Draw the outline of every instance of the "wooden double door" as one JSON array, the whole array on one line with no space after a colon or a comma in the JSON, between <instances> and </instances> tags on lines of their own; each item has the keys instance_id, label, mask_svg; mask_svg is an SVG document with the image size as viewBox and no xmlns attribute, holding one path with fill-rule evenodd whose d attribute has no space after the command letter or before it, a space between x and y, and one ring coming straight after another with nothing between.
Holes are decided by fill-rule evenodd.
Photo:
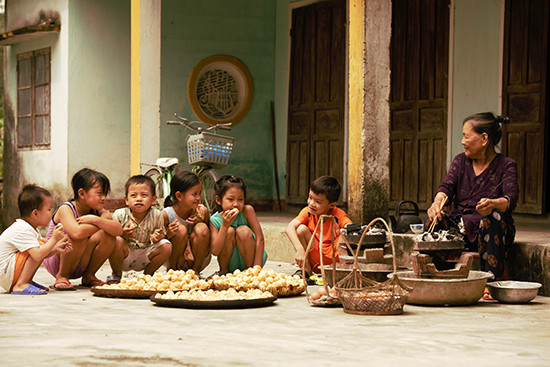
<instances>
[{"instance_id":1,"label":"wooden double door","mask_svg":"<svg viewBox=\"0 0 550 367\"><path fill-rule=\"evenodd\" d=\"M330 0L295 9L292 13L289 104L288 119L287 170L286 198L289 204L301 204L306 203L310 182L321 175L330 175L336 177L343 186L344 174L344 132L345 100L346 0Z\"/></svg>"},{"instance_id":2,"label":"wooden double door","mask_svg":"<svg viewBox=\"0 0 550 367\"><path fill-rule=\"evenodd\" d=\"M400 200L412 200L418 203L421 209L425 209L431 204L435 191L445 175L446 169L447 134L448 86L449 26L449 0L392 0L391 73L390 122L390 204L393 209Z\"/></svg>"}]
</instances>

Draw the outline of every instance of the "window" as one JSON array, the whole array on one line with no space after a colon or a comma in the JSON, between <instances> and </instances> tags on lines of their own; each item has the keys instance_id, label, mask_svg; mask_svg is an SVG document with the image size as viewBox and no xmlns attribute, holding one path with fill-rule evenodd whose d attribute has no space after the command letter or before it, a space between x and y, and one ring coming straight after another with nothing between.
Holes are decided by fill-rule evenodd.
<instances>
[{"instance_id":1,"label":"window","mask_svg":"<svg viewBox=\"0 0 550 367\"><path fill-rule=\"evenodd\" d=\"M43 49L18 55L17 70L17 144L18 148L42 149L49 148L50 144L50 48Z\"/></svg>"}]
</instances>

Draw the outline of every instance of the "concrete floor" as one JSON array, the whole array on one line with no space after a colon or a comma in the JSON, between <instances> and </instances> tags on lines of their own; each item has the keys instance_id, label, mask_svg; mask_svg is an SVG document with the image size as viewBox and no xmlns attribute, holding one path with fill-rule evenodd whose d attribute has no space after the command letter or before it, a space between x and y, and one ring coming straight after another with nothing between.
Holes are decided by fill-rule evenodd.
<instances>
[{"instance_id":1,"label":"concrete floor","mask_svg":"<svg viewBox=\"0 0 550 367\"><path fill-rule=\"evenodd\" d=\"M399 366L550 366L550 298L539 296L527 305L508 305L486 301L465 307L428 307L405 305L405 314L393 316L359 316L344 313L341 308L321 308L309 306L305 296L278 299L273 306L255 309L227 310L199 310L157 307L149 300L115 299L93 296L87 288L80 288L75 292L51 291L48 295L31 297L0 294L0 366L260 366L302 365L309 366ZM291 274L296 269L288 263L268 261L267 267ZM43 284L51 285L54 279L41 267L35 280ZM110 272L107 264L97 273L102 279ZM216 264L211 264L203 274L217 270Z\"/></svg>"}]
</instances>

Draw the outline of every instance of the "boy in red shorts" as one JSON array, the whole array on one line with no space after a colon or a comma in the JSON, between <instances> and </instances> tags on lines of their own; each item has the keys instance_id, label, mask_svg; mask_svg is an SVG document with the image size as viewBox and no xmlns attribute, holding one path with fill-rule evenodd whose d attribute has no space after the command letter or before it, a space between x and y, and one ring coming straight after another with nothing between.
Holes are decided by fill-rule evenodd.
<instances>
[{"instance_id":1,"label":"boy in red shorts","mask_svg":"<svg viewBox=\"0 0 550 367\"><path fill-rule=\"evenodd\" d=\"M320 258L319 248L321 227L313 234L321 215L331 215L335 217L338 227L335 231L334 235L335 245L339 243L340 229L352 222L344 211L336 207L341 191L341 186L335 178L330 176L321 176L311 183L307 202L308 206L301 210L298 216L291 221L286 229L286 233L292 244L296 252L295 259L296 263L300 268L304 267L306 271L305 277L310 285L309 276L312 271L319 274ZM331 221L327 219L324 223L322 244L323 262L324 265L332 264L333 252L330 229ZM312 235L314 235L314 244L308 254L304 253L307 247ZM335 256L336 261L338 261L338 254L336 251ZM301 275L301 269L294 274Z\"/></svg>"}]
</instances>

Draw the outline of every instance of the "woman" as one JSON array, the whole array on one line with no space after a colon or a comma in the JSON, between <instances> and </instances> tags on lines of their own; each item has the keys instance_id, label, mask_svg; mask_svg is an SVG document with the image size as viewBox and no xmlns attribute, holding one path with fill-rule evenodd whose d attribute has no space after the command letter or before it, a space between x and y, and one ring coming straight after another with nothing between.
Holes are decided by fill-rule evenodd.
<instances>
[{"instance_id":1,"label":"woman","mask_svg":"<svg viewBox=\"0 0 550 367\"><path fill-rule=\"evenodd\" d=\"M501 124L509 123L509 118L505 116L495 116L491 111L472 115L464 119L462 144L465 151L455 157L444 180L438 189L433 203L428 210L427 226L436 218L439 228L456 227L462 218L466 233L465 237L466 247L471 251L480 252L481 270L494 273L495 280L503 279L506 248L514 242L515 228L511 213L516 206L518 198L517 166L514 160L497 153L495 149L502 137ZM442 209L443 205L451 204L451 209L449 217Z\"/></svg>"}]
</instances>

